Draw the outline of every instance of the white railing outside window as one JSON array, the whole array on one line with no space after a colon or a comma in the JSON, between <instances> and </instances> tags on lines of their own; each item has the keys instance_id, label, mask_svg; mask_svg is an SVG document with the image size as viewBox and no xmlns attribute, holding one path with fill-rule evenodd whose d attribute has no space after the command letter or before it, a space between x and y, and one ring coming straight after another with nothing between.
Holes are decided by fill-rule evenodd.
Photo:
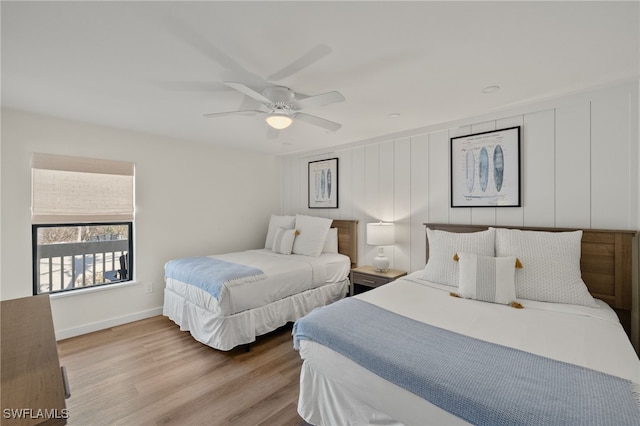
<instances>
[{"instance_id":1,"label":"white railing outside window","mask_svg":"<svg viewBox=\"0 0 640 426\"><path fill-rule=\"evenodd\" d=\"M34 243L34 294L51 293L128 281L132 279L131 256L131 223L123 224L72 225L34 225L33 237ZM113 234L99 234L95 232L105 228L119 229L121 232ZM73 235L74 241L70 241Z\"/></svg>"}]
</instances>

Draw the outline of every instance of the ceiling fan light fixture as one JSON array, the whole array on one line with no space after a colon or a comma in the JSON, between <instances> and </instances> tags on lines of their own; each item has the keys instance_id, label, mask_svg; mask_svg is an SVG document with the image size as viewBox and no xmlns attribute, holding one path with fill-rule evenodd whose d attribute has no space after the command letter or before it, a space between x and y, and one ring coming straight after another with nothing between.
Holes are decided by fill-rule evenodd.
<instances>
[{"instance_id":1,"label":"ceiling fan light fixture","mask_svg":"<svg viewBox=\"0 0 640 426\"><path fill-rule=\"evenodd\" d=\"M267 124L276 129L281 130L286 128L290 126L293 121L291 117L287 115L274 113L267 116L265 120Z\"/></svg>"}]
</instances>

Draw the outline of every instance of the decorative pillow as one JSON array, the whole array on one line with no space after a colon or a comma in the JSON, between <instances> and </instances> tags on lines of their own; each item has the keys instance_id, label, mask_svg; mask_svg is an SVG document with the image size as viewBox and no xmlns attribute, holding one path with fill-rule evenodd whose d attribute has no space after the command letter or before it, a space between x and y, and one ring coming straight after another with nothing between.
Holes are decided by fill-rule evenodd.
<instances>
[{"instance_id":1,"label":"decorative pillow","mask_svg":"<svg viewBox=\"0 0 640 426\"><path fill-rule=\"evenodd\" d=\"M496 256L517 256L525 266L522 272L516 275L516 298L548 302L582 305L592 307L597 306L581 277L580 263L582 231L564 232L554 232L528 231L496 228Z\"/></svg>"},{"instance_id":2,"label":"decorative pillow","mask_svg":"<svg viewBox=\"0 0 640 426\"><path fill-rule=\"evenodd\" d=\"M322 253L338 253L338 232L337 228L330 228L327 235Z\"/></svg>"},{"instance_id":3,"label":"decorative pillow","mask_svg":"<svg viewBox=\"0 0 640 426\"><path fill-rule=\"evenodd\" d=\"M292 253L292 249L294 242L296 236L298 232L296 229L289 229L279 228L275 235L272 247L272 251L282 254L289 255Z\"/></svg>"},{"instance_id":4,"label":"decorative pillow","mask_svg":"<svg viewBox=\"0 0 640 426\"><path fill-rule=\"evenodd\" d=\"M463 252L486 256L495 256L495 230L491 229L485 231L470 233L456 233L444 231L432 230L427 227L427 234L429 246L429 260L425 267L423 276L425 280L455 287L457 287L459 281L458 268L457 263L450 261L456 252Z\"/></svg>"},{"instance_id":5,"label":"decorative pillow","mask_svg":"<svg viewBox=\"0 0 640 426\"><path fill-rule=\"evenodd\" d=\"M297 254L306 255L316 257L320 255L323 250L328 231L333 221L332 219L301 215L296 215L295 220L295 228L299 231L299 235L295 239L292 253Z\"/></svg>"},{"instance_id":6,"label":"decorative pillow","mask_svg":"<svg viewBox=\"0 0 640 426\"><path fill-rule=\"evenodd\" d=\"M482 256L468 253L458 253L459 273L458 295L464 298L503 304L512 304L516 299L515 283L517 258L515 256L499 257Z\"/></svg>"},{"instance_id":7,"label":"decorative pillow","mask_svg":"<svg viewBox=\"0 0 640 426\"><path fill-rule=\"evenodd\" d=\"M272 214L270 220L267 234L265 244L265 248L272 249L273 245L273 241L276 233L280 228L287 229L293 229L295 225L295 216L280 216Z\"/></svg>"}]
</instances>

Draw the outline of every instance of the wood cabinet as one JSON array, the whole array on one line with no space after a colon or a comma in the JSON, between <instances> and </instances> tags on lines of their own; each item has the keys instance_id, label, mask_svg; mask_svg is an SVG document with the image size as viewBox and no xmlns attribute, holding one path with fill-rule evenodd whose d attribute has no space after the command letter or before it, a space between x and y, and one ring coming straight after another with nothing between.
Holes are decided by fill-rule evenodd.
<instances>
[{"instance_id":1,"label":"wood cabinet","mask_svg":"<svg viewBox=\"0 0 640 426\"><path fill-rule=\"evenodd\" d=\"M370 288L375 288L393 281L399 277L407 275L407 272L403 271L390 269L384 272L377 272L373 266L361 266L363 267L352 268L350 275L350 294L352 297L355 293L356 286L362 286Z\"/></svg>"},{"instance_id":2,"label":"wood cabinet","mask_svg":"<svg viewBox=\"0 0 640 426\"><path fill-rule=\"evenodd\" d=\"M1 369L0 373L1 389L1 407L0 424L5 425L65 425L68 415L65 403L65 397L68 393L68 388L65 383L64 373L60 366L52 318L49 295L40 295L0 302L0 343Z\"/></svg>"}]
</instances>

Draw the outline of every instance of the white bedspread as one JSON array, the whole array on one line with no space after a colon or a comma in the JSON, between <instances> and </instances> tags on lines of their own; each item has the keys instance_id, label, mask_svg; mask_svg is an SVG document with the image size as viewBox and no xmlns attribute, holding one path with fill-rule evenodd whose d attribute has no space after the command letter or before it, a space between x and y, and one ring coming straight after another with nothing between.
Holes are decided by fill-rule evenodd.
<instances>
[{"instance_id":1,"label":"white bedspread","mask_svg":"<svg viewBox=\"0 0 640 426\"><path fill-rule=\"evenodd\" d=\"M350 261L348 257L337 253L324 253L318 257L278 254L266 249L261 249L211 256L226 261L251 266L261 269L266 275L267 279L222 288L218 300L202 289L174 279L166 278L166 288L188 300L192 303L216 315L229 315L263 306L291 295L329 283L341 282L348 276L350 268Z\"/></svg>"},{"instance_id":2,"label":"white bedspread","mask_svg":"<svg viewBox=\"0 0 640 426\"><path fill-rule=\"evenodd\" d=\"M426 282L420 278L421 271L374 290L356 296L386 309L423 322L494 343L509 346L540 355L594 369L640 383L640 362L615 314L607 305L598 300L598 309L566 305L523 301L524 309L450 297L451 288ZM301 387L298 411L305 420L313 424L459 424L463 421L397 386L388 382L333 351L316 343L302 341L300 353L304 361L301 376Z\"/></svg>"}]
</instances>

